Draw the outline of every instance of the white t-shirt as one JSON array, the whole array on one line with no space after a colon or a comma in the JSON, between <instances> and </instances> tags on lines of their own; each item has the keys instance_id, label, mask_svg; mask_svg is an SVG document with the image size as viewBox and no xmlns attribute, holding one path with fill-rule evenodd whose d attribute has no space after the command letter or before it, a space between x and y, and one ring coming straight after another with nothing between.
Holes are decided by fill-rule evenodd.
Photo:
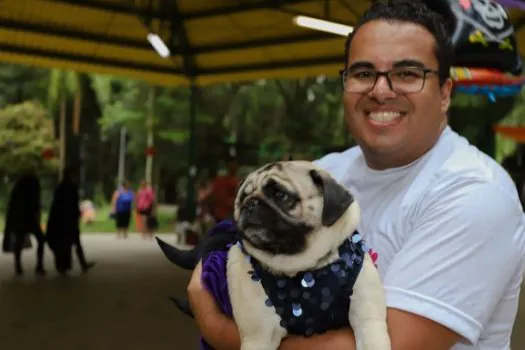
<instances>
[{"instance_id":1,"label":"white t-shirt","mask_svg":"<svg viewBox=\"0 0 525 350\"><path fill-rule=\"evenodd\" d=\"M378 268L386 290L388 306L426 317L455 331L465 339L452 350L510 350L510 337L517 310L525 259L525 218L515 186L510 177L500 165L471 145L462 137L447 127L436 144L427 154L408 166L380 171L369 169L359 147L353 147L342 153L332 153L315 162L328 171L342 184L353 192L362 209L362 219L359 229L370 247L378 253Z\"/></svg>"}]
</instances>

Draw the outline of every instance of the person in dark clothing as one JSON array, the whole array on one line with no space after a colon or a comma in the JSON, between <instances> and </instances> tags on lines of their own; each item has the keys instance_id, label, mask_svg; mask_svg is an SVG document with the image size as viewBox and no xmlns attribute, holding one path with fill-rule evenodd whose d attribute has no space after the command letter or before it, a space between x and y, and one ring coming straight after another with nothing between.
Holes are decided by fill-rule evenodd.
<instances>
[{"instance_id":1,"label":"person in dark clothing","mask_svg":"<svg viewBox=\"0 0 525 350\"><path fill-rule=\"evenodd\" d=\"M21 255L22 249L30 243L28 234L33 234L37 241L37 256L36 273L39 275L45 275L45 271L43 265L43 260L45 240L40 224L41 211L40 202L40 185L39 180L34 172L29 171L22 174L17 181L12 189L8 205L3 240L3 252L14 252L15 264L15 271L17 275L23 275L23 269L21 259Z\"/></svg>"},{"instance_id":2,"label":"person in dark clothing","mask_svg":"<svg viewBox=\"0 0 525 350\"><path fill-rule=\"evenodd\" d=\"M47 227L47 238L48 244L53 252L55 257L55 265L56 269L60 274L65 275L72 267L72 247L76 246L76 254L82 269L85 272L94 266L94 263L87 263L80 239L80 218L81 214L79 206L79 191L78 186L75 181L77 172L75 167L71 166L64 169L63 179L58 186L55 191L49 215Z\"/></svg>"}]
</instances>

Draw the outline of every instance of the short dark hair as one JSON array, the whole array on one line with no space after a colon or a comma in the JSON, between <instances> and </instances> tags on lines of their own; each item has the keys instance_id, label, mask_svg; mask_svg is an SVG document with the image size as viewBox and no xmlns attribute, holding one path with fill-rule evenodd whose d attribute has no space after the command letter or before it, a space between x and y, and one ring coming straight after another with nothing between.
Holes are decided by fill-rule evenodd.
<instances>
[{"instance_id":1,"label":"short dark hair","mask_svg":"<svg viewBox=\"0 0 525 350\"><path fill-rule=\"evenodd\" d=\"M428 30L434 36L436 43L435 52L439 67L439 78L441 86L450 76L450 69L453 63L454 49L450 37L451 23L447 23L444 17L440 14L432 9L420 0L390 0L387 2L375 2L371 6L358 21L354 28L353 32L348 35L345 45L345 68L348 66L349 54L352 41L354 36L363 25L369 22L376 20L394 21L411 23L419 25Z\"/></svg>"}]
</instances>

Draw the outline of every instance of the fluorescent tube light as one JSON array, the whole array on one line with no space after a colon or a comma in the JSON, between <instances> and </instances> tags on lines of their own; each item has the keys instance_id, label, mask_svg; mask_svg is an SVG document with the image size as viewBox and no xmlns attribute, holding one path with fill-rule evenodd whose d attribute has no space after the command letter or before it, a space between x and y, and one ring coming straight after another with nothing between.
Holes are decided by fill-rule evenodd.
<instances>
[{"instance_id":1,"label":"fluorescent tube light","mask_svg":"<svg viewBox=\"0 0 525 350\"><path fill-rule=\"evenodd\" d=\"M343 36L347 36L351 32L353 31L353 27L333 22L323 20L305 16L300 15L293 18L294 23L299 26L321 31L327 32Z\"/></svg>"},{"instance_id":2,"label":"fluorescent tube light","mask_svg":"<svg viewBox=\"0 0 525 350\"><path fill-rule=\"evenodd\" d=\"M161 57L166 58L170 56L170 51L169 49L164 42L157 34L149 33L147 36L147 38L150 43L155 50Z\"/></svg>"}]
</instances>

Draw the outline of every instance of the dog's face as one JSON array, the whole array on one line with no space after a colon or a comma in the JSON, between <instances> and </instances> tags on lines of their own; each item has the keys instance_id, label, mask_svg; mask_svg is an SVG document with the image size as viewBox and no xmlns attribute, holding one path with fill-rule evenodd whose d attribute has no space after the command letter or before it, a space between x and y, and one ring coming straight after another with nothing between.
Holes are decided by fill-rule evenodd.
<instances>
[{"instance_id":1,"label":"dog's face","mask_svg":"<svg viewBox=\"0 0 525 350\"><path fill-rule=\"evenodd\" d=\"M257 249L273 255L279 254L292 255L307 251L309 242L308 236L321 231L325 234L330 230L320 230L335 224L346 211L353 202L353 198L349 192L340 185L329 175L310 162L302 161L286 161L269 164L249 174L239 187L235 202L235 217L240 233L241 238Z\"/></svg>"}]
</instances>

